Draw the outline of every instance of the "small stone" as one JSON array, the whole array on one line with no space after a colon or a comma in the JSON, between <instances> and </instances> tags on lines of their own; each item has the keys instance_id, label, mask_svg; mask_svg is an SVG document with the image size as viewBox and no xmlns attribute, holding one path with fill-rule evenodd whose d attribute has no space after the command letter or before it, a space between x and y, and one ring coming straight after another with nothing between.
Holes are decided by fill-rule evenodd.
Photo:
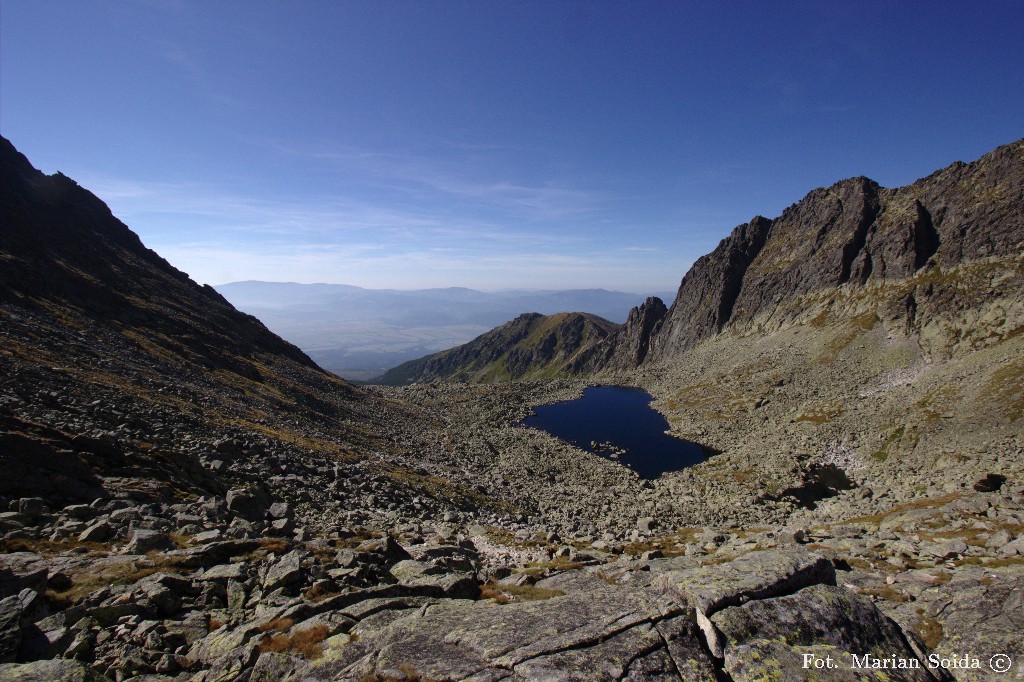
<instances>
[{"instance_id":1,"label":"small stone","mask_svg":"<svg viewBox=\"0 0 1024 682\"><path fill-rule=\"evenodd\" d=\"M281 520L289 518L291 515L290 505L286 502L276 502L269 507L269 516L273 519Z\"/></svg>"}]
</instances>

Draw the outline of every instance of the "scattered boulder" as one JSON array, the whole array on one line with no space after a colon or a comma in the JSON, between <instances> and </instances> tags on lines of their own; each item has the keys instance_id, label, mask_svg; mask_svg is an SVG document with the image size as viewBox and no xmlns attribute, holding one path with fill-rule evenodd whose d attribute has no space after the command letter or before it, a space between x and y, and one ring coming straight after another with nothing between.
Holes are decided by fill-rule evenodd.
<instances>
[{"instance_id":1,"label":"scattered boulder","mask_svg":"<svg viewBox=\"0 0 1024 682\"><path fill-rule=\"evenodd\" d=\"M128 544L125 548L125 552L129 554L144 554L154 551L168 551L176 548L175 543L165 534L154 530L138 529L133 532Z\"/></svg>"},{"instance_id":2,"label":"scattered boulder","mask_svg":"<svg viewBox=\"0 0 1024 682\"><path fill-rule=\"evenodd\" d=\"M115 528L105 519L101 519L93 523L80 533L78 539L81 542L104 542L112 538L115 534Z\"/></svg>"},{"instance_id":3,"label":"scattered boulder","mask_svg":"<svg viewBox=\"0 0 1024 682\"><path fill-rule=\"evenodd\" d=\"M0 678L6 682L102 682L104 678L91 670L84 664L74 660L62 659L42 660L19 664L10 664L0 665Z\"/></svg>"},{"instance_id":4,"label":"scattered boulder","mask_svg":"<svg viewBox=\"0 0 1024 682\"><path fill-rule=\"evenodd\" d=\"M22 640L21 624L22 610L21 600L16 595L0 600L0 663L6 663L16 660Z\"/></svg>"},{"instance_id":5,"label":"scattered boulder","mask_svg":"<svg viewBox=\"0 0 1024 682\"><path fill-rule=\"evenodd\" d=\"M228 491L226 497L227 508L233 514L250 521L260 521L264 520L271 505L271 499L268 493L261 487L249 487L247 488L234 488Z\"/></svg>"},{"instance_id":6,"label":"scattered boulder","mask_svg":"<svg viewBox=\"0 0 1024 682\"><path fill-rule=\"evenodd\" d=\"M279 559L268 571L262 582L263 588L268 592L283 588L289 589L294 588L301 583L303 574L302 563L303 553L298 550L293 550Z\"/></svg>"}]
</instances>

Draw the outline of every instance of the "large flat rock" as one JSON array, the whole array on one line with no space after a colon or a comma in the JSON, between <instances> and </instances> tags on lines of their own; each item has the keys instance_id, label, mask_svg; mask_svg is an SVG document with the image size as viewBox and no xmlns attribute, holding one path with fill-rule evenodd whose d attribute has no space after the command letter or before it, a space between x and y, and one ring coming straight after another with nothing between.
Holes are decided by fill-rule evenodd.
<instances>
[{"instance_id":1,"label":"large flat rock","mask_svg":"<svg viewBox=\"0 0 1024 682\"><path fill-rule=\"evenodd\" d=\"M813 585L788 596L752 601L740 606L729 607L711 616L711 621L724 637L725 668L735 682L769 679L789 679L886 680L903 680L925 682L936 679L910 646L900 628L867 599L844 588L827 585ZM902 668L875 668L875 664L911 666Z\"/></svg>"},{"instance_id":2,"label":"large flat rock","mask_svg":"<svg viewBox=\"0 0 1024 682\"><path fill-rule=\"evenodd\" d=\"M1014 564L1003 568L975 569L931 589L934 594L926 596L930 601L927 613L941 623L942 637L934 651L939 657L954 658L967 654L978 659L979 668L964 667L955 671L958 680L991 680L990 662L993 656L1002 655L1009 657L1010 667L1002 678L1008 680L1024 680L1024 580L1024 564Z\"/></svg>"},{"instance_id":3,"label":"large flat rock","mask_svg":"<svg viewBox=\"0 0 1024 682\"><path fill-rule=\"evenodd\" d=\"M635 679L655 679L659 673L678 679L676 655L684 665L687 659L703 659L689 667L705 669L707 679L713 679L714 662L702 652L699 636L692 619L676 603L653 591L608 586L602 589L543 600L503 605L454 599L408 612L402 618L384 620L381 628L371 618L352 629L357 638L346 653L324 664L313 663L307 672L315 679L343 679L378 676L418 675L431 680L482 679L543 679L618 680L633 674Z\"/></svg>"},{"instance_id":4,"label":"large flat rock","mask_svg":"<svg viewBox=\"0 0 1024 682\"><path fill-rule=\"evenodd\" d=\"M656 584L695 608L706 617L723 608L741 604L751 600L768 598L792 593L804 587L817 584L835 584L835 572L832 563L824 557L800 548L752 552L726 563L664 573L658 577Z\"/></svg>"}]
</instances>

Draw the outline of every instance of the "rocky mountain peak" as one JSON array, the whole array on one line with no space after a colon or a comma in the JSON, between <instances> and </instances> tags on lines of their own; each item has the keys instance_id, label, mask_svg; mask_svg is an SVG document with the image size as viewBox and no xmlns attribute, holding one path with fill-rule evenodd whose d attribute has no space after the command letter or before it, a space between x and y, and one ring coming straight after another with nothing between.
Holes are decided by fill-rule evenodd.
<instances>
[{"instance_id":1,"label":"rocky mountain peak","mask_svg":"<svg viewBox=\"0 0 1024 682\"><path fill-rule=\"evenodd\" d=\"M772 220L757 216L750 223L736 227L711 253L697 260L682 280L677 296L649 343L652 350L647 359L664 360L721 331L728 324L742 324L804 294L846 285L854 286L909 277L932 261L948 268L978 258L1013 255L1024 250L1024 140L1003 146L970 164L957 162L906 187L888 189L861 175L813 191ZM638 337L631 342L618 341L621 347L641 342ZM613 366L628 364L623 355Z\"/></svg>"}]
</instances>

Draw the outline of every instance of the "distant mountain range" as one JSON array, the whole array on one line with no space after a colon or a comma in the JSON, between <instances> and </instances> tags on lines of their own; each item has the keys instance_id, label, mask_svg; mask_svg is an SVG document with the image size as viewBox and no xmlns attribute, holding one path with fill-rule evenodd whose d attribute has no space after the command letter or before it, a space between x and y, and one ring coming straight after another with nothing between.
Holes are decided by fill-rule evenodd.
<instances>
[{"instance_id":1,"label":"distant mountain range","mask_svg":"<svg viewBox=\"0 0 1024 682\"><path fill-rule=\"evenodd\" d=\"M457 346L524 313L552 314L570 311L581 311L618 323L625 320L630 309L643 302L645 295L598 289L560 290L508 290L488 293L460 287L415 290L369 289L340 284L305 284L243 280L214 287L236 307L261 319L270 329L300 347L322 367L352 380L369 380L406 361ZM658 292L668 298L675 294Z\"/></svg>"}]
</instances>

